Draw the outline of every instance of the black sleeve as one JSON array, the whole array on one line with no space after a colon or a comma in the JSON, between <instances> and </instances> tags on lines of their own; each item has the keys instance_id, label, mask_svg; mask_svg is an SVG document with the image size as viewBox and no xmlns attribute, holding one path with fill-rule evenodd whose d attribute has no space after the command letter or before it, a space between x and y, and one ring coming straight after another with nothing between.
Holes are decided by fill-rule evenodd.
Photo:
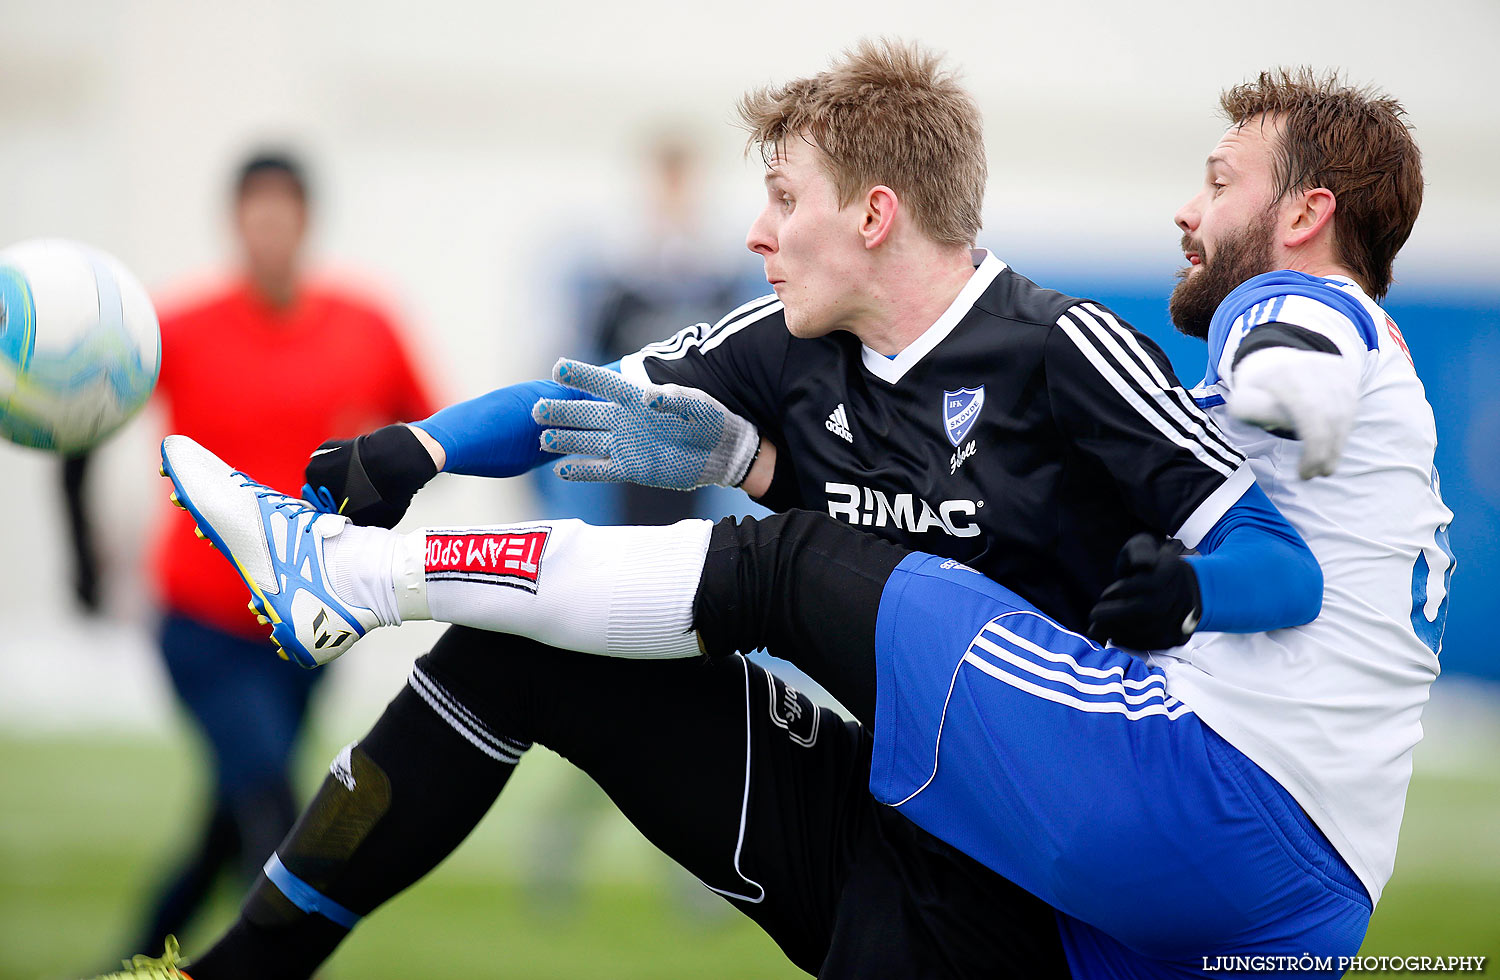
<instances>
[{"instance_id":1,"label":"black sleeve","mask_svg":"<svg viewBox=\"0 0 1500 980\"><path fill-rule=\"evenodd\" d=\"M763 648L803 669L867 724L875 722L875 626L885 582L909 551L816 512L793 511L760 520L727 518L713 528L695 603L694 622L708 656L716 657Z\"/></svg>"},{"instance_id":2,"label":"black sleeve","mask_svg":"<svg viewBox=\"0 0 1500 980\"><path fill-rule=\"evenodd\" d=\"M771 484L763 495L755 499L760 505L777 512L787 511L800 505L802 501L802 493L797 476L796 466L791 453L786 450L783 443L777 443L777 455Z\"/></svg>"},{"instance_id":3,"label":"black sleeve","mask_svg":"<svg viewBox=\"0 0 1500 980\"><path fill-rule=\"evenodd\" d=\"M1045 367L1052 413L1059 430L1079 451L1099 462L1112 478L1133 513L1149 527L1169 535L1176 533L1200 507L1245 461L1177 379L1165 354L1149 339L1096 303L1084 302L1065 310L1046 340Z\"/></svg>"},{"instance_id":4,"label":"black sleeve","mask_svg":"<svg viewBox=\"0 0 1500 980\"><path fill-rule=\"evenodd\" d=\"M743 305L712 326L705 323L688 327L669 339L643 348L640 352L622 359L622 368L629 377L633 364L641 367L652 383L673 383L702 390L745 419L781 447L781 377L790 341L780 303L773 294Z\"/></svg>"}]
</instances>

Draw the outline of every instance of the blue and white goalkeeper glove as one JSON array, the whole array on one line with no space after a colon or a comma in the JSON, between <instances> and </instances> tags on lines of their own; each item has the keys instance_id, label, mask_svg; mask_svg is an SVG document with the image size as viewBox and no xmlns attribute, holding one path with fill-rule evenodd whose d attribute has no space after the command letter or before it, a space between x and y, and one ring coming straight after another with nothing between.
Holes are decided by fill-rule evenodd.
<instances>
[{"instance_id":1,"label":"blue and white goalkeeper glove","mask_svg":"<svg viewBox=\"0 0 1500 980\"><path fill-rule=\"evenodd\" d=\"M533 406L532 417L545 428L540 436L543 450L589 458L559 461L553 469L563 479L579 482L627 482L669 489L689 490L708 485L739 486L748 474L760 442L756 427L701 390L675 385L635 384L616 371L564 358L553 367L553 380L604 400L541 399Z\"/></svg>"},{"instance_id":2,"label":"blue and white goalkeeper glove","mask_svg":"<svg viewBox=\"0 0 1500 980\"><path fill-rule=\"evenodd\" d=\"M1340 354L1273 346L1250 352L1234 367L1227 404L1232 415L1275 434L1297 438L1302 445L1298 471L1302 479L1333 474L1354 420L1358 399L1359 366L1348 357Z\"/></svg>"}]
</instances>

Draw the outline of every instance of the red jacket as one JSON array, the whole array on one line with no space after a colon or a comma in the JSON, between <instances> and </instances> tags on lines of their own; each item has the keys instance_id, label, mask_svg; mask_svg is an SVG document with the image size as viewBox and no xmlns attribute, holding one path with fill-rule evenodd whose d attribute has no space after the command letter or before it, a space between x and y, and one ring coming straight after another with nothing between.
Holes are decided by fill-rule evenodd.
<instances>
[{"instance_id":1,"label":"red jacket","mask_svg":"<svg viewBox=\"0 0 1500 980\"><path fill-rule=\"evenodd\" d=\"M305 285L293 307L277 311L242 282L161 316L162 366L157 392L166 404L169 431L188 435L255 480L285 492L299 493L308 454L326 439L353 436L394 421L417 421L435 409L389 319L369 301L329 288ZM247 610L248 592L224 557L193 536L191 521L175 510L158 535L153 560L161 601L171 609L240 635L262 636L266 631Z\"/></svg>"}]
</instances>

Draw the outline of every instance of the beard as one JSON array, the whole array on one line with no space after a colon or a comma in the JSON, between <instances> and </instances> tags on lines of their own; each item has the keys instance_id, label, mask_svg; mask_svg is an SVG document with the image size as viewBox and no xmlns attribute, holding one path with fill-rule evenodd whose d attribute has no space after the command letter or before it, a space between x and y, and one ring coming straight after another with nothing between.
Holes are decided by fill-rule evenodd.
<instances>
[{"instance_id":1,"label":"beard","mask_svg":"<svg viewBox=\"0 0 1500 980\"><path fill-rule=\"evenodd\" d=\"M1178 283L1169 300L1170 319L1180 333L1206 340L1214 313L1229 293L1249 279L1274 270L1274 255L1272 230L1274 215L1269 212L1255 221L1241 234L1226 238L1220 242L1212 260L1208 259L1201 244L1197 244L1186 234L1182 241L1184 252L1195 251L1204 258L1196 270L1191 265L1177 272Z\"/></svg>"}]
</instances>

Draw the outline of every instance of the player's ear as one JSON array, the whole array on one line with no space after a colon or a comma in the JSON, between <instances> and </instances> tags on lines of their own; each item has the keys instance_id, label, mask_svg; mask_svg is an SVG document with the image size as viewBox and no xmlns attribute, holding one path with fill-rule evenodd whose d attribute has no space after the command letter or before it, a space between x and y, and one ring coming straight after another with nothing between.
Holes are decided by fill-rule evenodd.
<instances>
[{"instance_id":1,"label":"player's ear","mask_svg":"<svg viewBox=\"0 0 1500 980\"><path fill-rule=\"evenodd\" d=\"M1293 196L1289 223L1284 224L1283 244L1289 248L1297 248L1316 238L1324 229L1332 230L1332 221L1336 206L1335 195L1329 190L1322 187L1300 192Z\"/></svg>"},{"instance_id":2,"label":"player's ear","mask_svg":"<svg viewBox=\"0 0 1500 980\"><path fill-rule=\"evenodd\" d=\"M875 185L866 194L859 232L867 249L873 249L885 242L893 229L895 218L900 206L900 201L895 191L884 185Z\"/></svg>"}]
</instances>

